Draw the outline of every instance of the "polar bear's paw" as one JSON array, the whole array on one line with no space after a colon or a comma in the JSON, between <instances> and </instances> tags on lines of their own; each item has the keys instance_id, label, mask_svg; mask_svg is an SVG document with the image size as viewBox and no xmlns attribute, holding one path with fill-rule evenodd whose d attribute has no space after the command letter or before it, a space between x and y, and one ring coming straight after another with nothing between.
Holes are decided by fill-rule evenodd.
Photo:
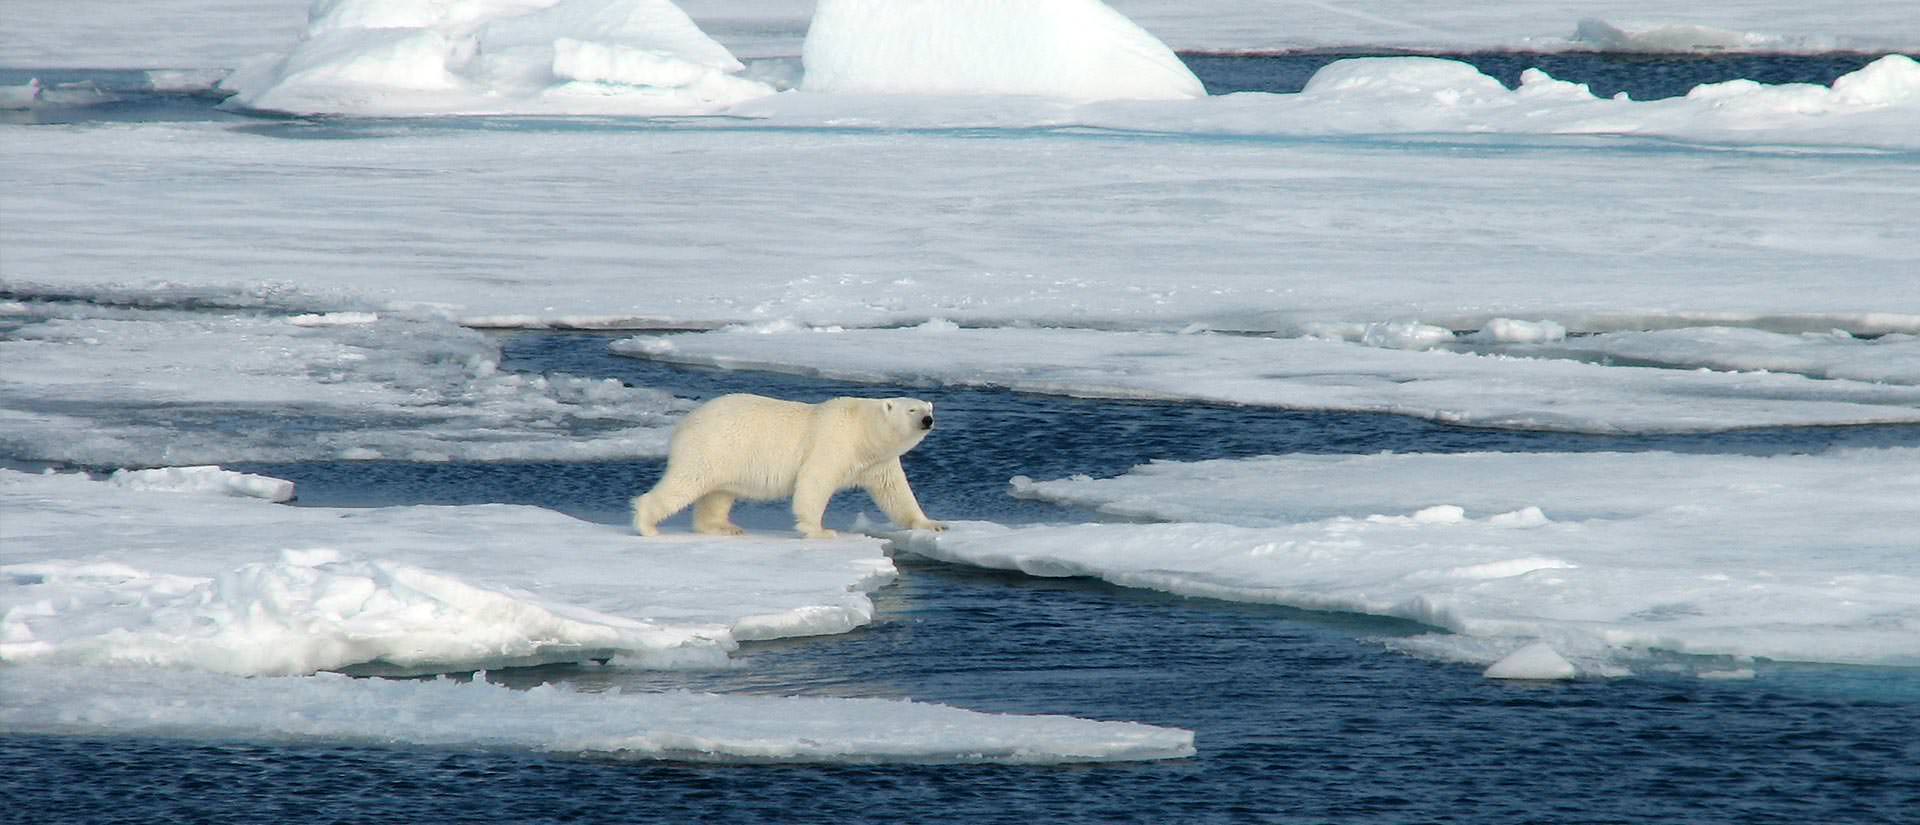
<instances>
[{"instance_id":1,"label":"polar bear's paw","mask_svg":"<svg viewBox=\"0 0 1920 825\"><path fill-rule=\"evenodd\" d=\"M702 534L724 536L740 536L746 534L746 530L731 522L716 525L710 524L696 526L696 531Z\"/></svg>"},{"instance_id":2,"label":"polar bear's paw","mask_svg":"<svg viewBox=\"0 0 1920 825\"><path fill-rule=\"evenodd\" d=\"M946 523L929 519L922 519L906 526L910 529L939 532L949 529Z\"/></svg>"},{"instance_id":3,"label":"polar bear's paw","mask_svg":"<svg viewBox=\"0 0 1920 825\"><path fill-rule=\"evenodd\" d=\"M814 528L798 527L799 531L805 538L812 539L833 539L838 538L839 534L837 531L825 528Z\"/></svg>"}]
</instances>

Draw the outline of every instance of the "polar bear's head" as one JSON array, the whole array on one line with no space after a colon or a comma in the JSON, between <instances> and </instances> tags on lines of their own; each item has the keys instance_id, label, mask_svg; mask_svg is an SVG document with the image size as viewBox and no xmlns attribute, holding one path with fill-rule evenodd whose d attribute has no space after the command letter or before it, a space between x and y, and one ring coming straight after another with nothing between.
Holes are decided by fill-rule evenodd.
<instances>
[{"instance_id":1,"label":"polar bear's head","mask_svg":"<svg viewBox=\"0 0 1920 825\"><path fill-rule=\"evenodd\" d=\"M933 404L924 400L908 397L882 399L879 403L882 416L897 439L900 453L910 450L924 438L934 425Z\"/></svg>"}]
</instances>

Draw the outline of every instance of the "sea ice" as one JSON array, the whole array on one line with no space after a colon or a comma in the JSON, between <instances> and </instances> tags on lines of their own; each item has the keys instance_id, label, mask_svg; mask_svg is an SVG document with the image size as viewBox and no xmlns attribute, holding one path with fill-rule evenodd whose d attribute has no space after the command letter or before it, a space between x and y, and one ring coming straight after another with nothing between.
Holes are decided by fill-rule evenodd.
<instances>
[{"instance_id":1,"label":"sea ice","mask_svg":"<svg viewBox=\"0 0 1920 825\"><path fill-rule=\"evenodd\" d=\"M604 758L763 762L856 763L889 762L1050 764L1183 758L1194 754L1193 732L1173 728L1057 716L986 714L930 703L871 698L735 696L685 692L587 692L556 684L518 690L476 681L361 679L326 673L308 677L252 678L147 669L13 665L0 680L0 729L15 734L133 735L276 742L341 742L465 748L508 748Z\"/></svg>"},{"instance_id":2,"label":"sea ice","mask_svg":"<svg viewBox=\"0 0 1920 825\"><path fill-rule=\"evenodd\" d=\"M118 664L186 668L245 675L276 675L347 669L425 673L613 657L651 667L718 666L740 640L842 633L870 621L873 609L867 592L891 580L895 570L872 539L801 542L779 538L716 540L681 535L645 542L622 529L582 522L544 509L503 505L353 509L296 508L245 498L167 495L68 474L0 472L0 663Z\"/></svg>"},{"instance_id":3,"label":"sea ice","mask_svg":"<svg viewBox=\"0 0 1920 825\"><path fill-rule=\"evenodd\" d=\"M1027 95L1084 100L1115 99L1185 99L1205 96L1201 83L1168 47L1099 0L1054 0L1038 3L1021 0L820 0L804 44L805 89L816 92L945 95Z\"/></svg>"},{"instance_id":4,"label":"sea ice","mask_svg":"<svg viewBox=\"0 0 1920 825\"><path fill-rule=\"evenodd\" d=\"M502 372L498 342L435 317L343 312L289 316L263 312L205 313L38 304L26 308L32 321L0 338L0 423L0 452L17 459L73 462L97 467L326 459L475 460L580 460L662 455L670 425L692 404L658 391L622 386L619 381Z\"/></svg>"},{"instance_id":5,"label":"sea ice","mask_svg":"<svg viewBox=\"0 0 1920 825\"><path fill-rule=\"evenodd\" d=\"M1910 524L1920 518L1920 450L1908 448L1767 457L1657 453L1507 453L1273 457L1145 465L1114 479L1014 480L1013 494L1166 523L1004 528L965 523L942 535L901 535L897 545L938 559L1045 575L1081 575L1173 593L1407 618L1454 632L1411 647L1418 652L1487 664L1513 651L1475 644L1476 640L1540 639L1595 673L1654 650L1824 662L1912 666L1920 661L1920 573Z\"/></svg>"},{"instance_id":6,"label":"sea ice","mask_svg":"<svg viewBox=\"0 0 1920 825\"><path fill-rule=\"evenodd\" d=\"M1024 325L1305 332L1317 325L1410 321L1467 332L1500 317L1560 323L1570 334L1692 325L1755 326L1781 332L1920 333L1920 297L1911 280L1920 240L1899 220L1920 181L1920 168L1896 155L1675 149L1669 145L1493 140L1435 145L1047 135L973 136L676 129L450 130L403 127L361 140L291 140L208 125L153 124L138 128L54 129L12 126L0 144L0 170L35 200L1 199L0 284L18 300L47 296L139 305L260 307L295 314L389 311L422 304L476 326L691 327L786 320L818 325L917 324L938 316L968 326Z\"/></svg>"},{"instance_id":7,"label":"sea ice","mask_svg":"<svg viewBox=\"0 0 1920 825\"><path fill-rule=\"evenodd\" d=\"M789 372L855 381L983 386L1085 397L1181 400L1303 409L1393 413L1470 426L1604 433L1717 431L1749 427L1920 421L1920 390L1907 386L1785 375L1606 366L1584 362L1386 348L1421 336L1453 337L1445 329L1382 331L1374 347L1329 340L1052 329L958 329L932 334L920 329L856 329L832 333L742 334L732 331L619 340L612 347L619 354L671 363Z\"/></svg>"}]
</instances>

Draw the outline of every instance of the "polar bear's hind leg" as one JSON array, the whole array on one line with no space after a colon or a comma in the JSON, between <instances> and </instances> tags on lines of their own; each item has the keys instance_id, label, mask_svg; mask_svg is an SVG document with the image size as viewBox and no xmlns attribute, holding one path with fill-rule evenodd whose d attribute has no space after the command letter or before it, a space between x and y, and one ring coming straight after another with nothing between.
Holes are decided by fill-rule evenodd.
<instances>
[{"instance_id":1,"label":"polar bear's hind leg","mask_svg":"<svg viewBox=\"0 0 1920 825\"><path fill-rule=\"evenodd\" d=\"M746 531L730 521L730 511L735 501L735 495L721 491L714 491L706 494L695 501L693 522L695 530L699 533L717 535L743 535Z\"/></svg>"},{"instance_id":2,"label":"polar bear's hind leg","mask_svg":"<svg viewBox=\"0 0 1920 825\"><path fill-rule=\"evenodd\" d=\"M641 535L650 537L658 535L657 524L682 510L708 492L696 479L674 473L671 466L665 476L648 492L632 500L634 530Z\"/></svg>"}]
</instances>

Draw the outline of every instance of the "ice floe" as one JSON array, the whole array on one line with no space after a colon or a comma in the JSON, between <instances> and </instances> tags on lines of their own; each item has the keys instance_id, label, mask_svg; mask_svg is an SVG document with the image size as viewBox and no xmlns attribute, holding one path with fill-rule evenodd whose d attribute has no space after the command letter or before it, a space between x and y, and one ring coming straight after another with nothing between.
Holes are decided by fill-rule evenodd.
<instances>
[{"instance_id":1,"label":"ice floe","mask_svg":"<svg viewBox=\"0 0 1920 825\"><path fill-rule=\"evenodd\" d=\"M1798 375L1606 366L1586 362L1396 348L1411 331L1392 336L1393 349L1326 340L1051 329L927 330L908 328L760 335L731 332L625 339L612 344L616 353L672 363L778 371L856 381L989 387L1087 397L1181 400L1303 409L1393 413L1470 426L1605 433L1714 431L1765 426L1920 422L1920 391L1912 387L1842 379L1817 380Z\"/></svg>"},{"instance_id":2,"label":"ice floe","mask_svg":"<svg viewBox=\"0 0 1920 825\"><path fill-rule=\"evenodd\" d=\"M1488 144L1399 147L1288 142L1197 142L1024 135L1017 145L973 136L769 132L432 130L359 140L287 140L211 126L156 124L137 128L13 129L0 144L0 169L36 200L0 199L0 222L9 228L0 285L17 299L51 295L140 305L269 307L295 314L379 312L427 303L463 322L527 326L689 326L785 320L816 324L920 323L935 316L970 325L1037 324L1305 332L1311 324L1409 321L1466 332L1497 318L1558 322L1571 333L1713 324L1789 331L1920 332L1920 295L1911 287L1920 239L1898 220L1919 181L1914 164L1894 157L1673 151L1665 148Z\"/></svg>"},{"instance_id":3,"label":"ice floe","mask_svg":"<svg viewBox=\"0 0 1920 825\"><path fill-rule=\"evenodd\" d=\"M167 495L71 474L0 474L0 663L142 665L253 675L300 674L323 670L429 673L615 657L648 667L717 666L741 640L841 633L871 621L869 591L891 580L895 571L874 540L802 541L770 537L724 540L678 537L645 542L622 529L582 522L548 510L506 505L356 509L295 508L248 498Z\"/></svg>"},{"instance_id":4,"label":"ice floe","mask_svg":"<svg viewBox=\"0 0 1920 825\"><path fill-rule=\"evenodd\" d=\"M293 678L237 678L212 674L118 668L0 666L0 728L12 733L141 735L223 740L417 745L458 748L506 748L613 759L745 762L869 763L884 762L1045 764L1169 759L1194 755L1191 731L1123 722L1093 721L1061 716L986 714L936 704L884 699L745 696L682 692L585 692L558 684L518 691L481 681L392 681L327 674Z\"/></svg>"},{"instance_id":5,"label":"ice floe","mask_svg":"<svg viewBox=\"0 0 1920 825\"><path fill-rule=\"evenodd\" d=\"M1099 0L1055 0L1038 4L1020 0L820 0L804 45L805 90L834 93L1029 95L1084 100L1115 99L1179 99L1204 97L1203 85L1168 47Z\"/></svg>"},{"instance_id":6,"label":"ice floe","mask_svg":"<svg viewBox=\"0 0 1920 825\"><path fill-rule=\"evenodd\" d=\"M23 309L33 321L0 338L0 355L8 366L0 376L0 451L13 458L72 462L101 467L327 459L464 460L593 460L663 454L669 427L690 404L662 392L564 375L527 375L500 370L498 341L429 316L379 318L370 312L294 315L121 310L94 306L37 304Z\"/></svg>"},{"instance_id":7,"label":"ice floe","mask_svg":"<svg viewBox=\"0 0 1920 825\"><path fill-rule=\"evenodd\" d=\"M1044 575L1094 576L1114 583L1189 595L1398 617L1434 625L1457 634L1398 643L1427 655L1491 664L1529 640L1545 641L1587 673L1607 675L1655 651L1821 662L1920 665L1920 565L1911 524L1920 518L1920 450L1886 449L1768 457L1658 453L1493 453L1450 455L1289 456L1145 465L1114 479L1014 480L1013 494L1165 523L1000 528L969 523L943 535L902 535L897 544L933 558Z\"/></svg>"}]
</instances>

